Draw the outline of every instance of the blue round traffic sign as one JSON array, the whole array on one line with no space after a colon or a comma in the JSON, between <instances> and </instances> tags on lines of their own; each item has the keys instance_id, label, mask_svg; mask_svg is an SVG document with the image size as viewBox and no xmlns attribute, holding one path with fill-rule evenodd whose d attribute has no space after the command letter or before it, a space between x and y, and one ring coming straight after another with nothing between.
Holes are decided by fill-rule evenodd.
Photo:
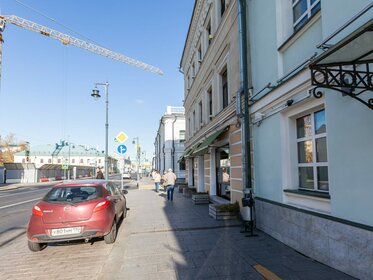
<instances>
[{"instance_id":1,"label":"blue round traffic sign","mask_svg":"<svg viewBox=\"0 0 373 280\"><path fill-rule=\"evenodd\" d=\"M127 147L124 145L122 144L118 146L117 149L118 153L121 154L125 154L127 150Z\"/></svg>"}]
</instances>

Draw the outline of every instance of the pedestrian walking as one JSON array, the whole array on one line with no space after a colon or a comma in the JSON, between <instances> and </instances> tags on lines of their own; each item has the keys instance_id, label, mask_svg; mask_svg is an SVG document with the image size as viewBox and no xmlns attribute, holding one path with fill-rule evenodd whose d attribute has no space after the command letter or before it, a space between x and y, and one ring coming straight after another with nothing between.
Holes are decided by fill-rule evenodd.
<instances>
[{"instance_id":1,"label":"pedestrian walking","mask_svg":"<svg viewBox=\"0 0 373 280\"><path fill-rule=\"evenodd\" d=\"M97 170L96 179L104 179L104 176L102 171L100 168Z\"/></svg>"},{"instance_id":2,"label":"pedestrian walking","mask_svg":"<svg viewBox=\"0 0 373 280\"><path fill-rule=\"evenodd\" d=\"M166 171L164 171L163 175L161 177L161 181L160 183L163 188L163 191L166 192L166 179L165 174L166 176Z\"/></svg>"},{"instance_id":3,"label":"pedestrian walking","mask_svg":"<svg viewBox=\"0 0 373 280\"><path fill-rule=\"evenodd\" d=\"M151 175L151 176L154 181L154 177L155 175L157 170L153 169L152 168Z\"/></svg>"},{"instance_id":4,"label":"pedestrian walking","mask_svg":"<svg viewBox=\"0 0 373 280\"><path fill-rule=\"evenodd\" d=\"M169 168L167 173L165 175L166 184L167 188L166 187L167 193L167 197L168 201L173 201L173 198L174 188L176 180L176 175L173 173L171 168Z\"/></svg>"},{"instance_id":5,"label":"pedestrian walking","mask_svg":"<svg viewBox=\"0 0 373 280\"><path fill-rule=\"evenodd\" d=\"M161 176L159 172L160 171L155 170L154 173L153 180L154 178L155 187L155 191L158 192L159 190L159 188L161 180Z\"/></svg>"}]
</instances>

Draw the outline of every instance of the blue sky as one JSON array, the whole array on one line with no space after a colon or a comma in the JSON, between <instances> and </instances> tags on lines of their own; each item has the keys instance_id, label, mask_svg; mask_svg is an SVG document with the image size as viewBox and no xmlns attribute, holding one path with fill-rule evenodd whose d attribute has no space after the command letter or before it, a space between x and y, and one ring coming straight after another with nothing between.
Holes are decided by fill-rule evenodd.
<instances>
[{"instance_id":1,"label":"blue sky","mask_svg":"<svg viewBox=\"0 0 373 280\"><path fill-rule=\"evenodd\" d=\"M194 1L184 1L166 0L161 1L97 0L19 0L100 44L105 47L161 68L165 74L161 76L97 55L76 47L63 45L57 41L8 23L3 34L4 41L3 50L0 101L0 135L3 137L13 132L18 140L29 141L31 145L50 144L69 138L71 142L92 146L104 150L105 140L105 96L103 87L99 88L103 98L95 102L90 95L95 83L109 81L109 154L113 153L116 146L114 138L120 131L124 131L129 137L125 144L128 148L127 155L134 156L133 137L139 137L142 148L150 159L154 151L154 141L160 118L164 113L167 105L182 106L183 94L183 76L178 70L193 7ZM0 0L1 13L5 15L16 15L49 27L73 36L79 37L61 26L12 0Z\"/></svg>"}]
</instances>

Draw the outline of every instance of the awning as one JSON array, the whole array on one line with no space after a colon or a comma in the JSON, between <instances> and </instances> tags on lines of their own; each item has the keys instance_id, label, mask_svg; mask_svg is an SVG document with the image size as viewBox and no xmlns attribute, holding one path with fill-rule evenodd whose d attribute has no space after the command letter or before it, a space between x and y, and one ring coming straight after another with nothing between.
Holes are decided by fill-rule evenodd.
<instances>
[{"instance_id":1,"label":"awning","mask_svg":"<svg viewBox=\"0 0 373 280\"><path fill-rule=\"evenodd\" d=\"M312 85L316 87L312 89L313 95L317 98L322 97L323 93L320 88L332 89L345 95L347 95L373 109L373 18L362 26L340 41L332 46L325 44L322 46L330 48L315 59L310 65ZM343 30L341 27L336 34Z\"/></svg>"},{"instance_id":2,"label":"awning","mask_svg":"<svg viewBox=\"0 0 373 280\"><path fill-rule=\"evenodd\" d=\"M178 164L179 163L183 160L184 160L192 155L192 154L194 150L194 148L191 148L186 151L185 152L178 160Z\"/></svg>"},{"instance_id":3,"label":"awning","mask_svg":"<svg viewBox=\"0 0 373 280\"><path fill-rule=\"evenodd\" d=\"M183 161L184 159L185 161L185 156L184 155L180 157L177 162L179 163Z\"/></svg>"},{"instance_id":4,"label":"awning","mask_svg":"<svg viewBox=\"0 0 373 280\"><path fill-rule=\"evenodd\" d=\"M193 153L193 156L199 156L204 154L207 153L208 149L209 146L222 134L228 130L228 127L226 127L213 133L209 136L197 147Z\"/></svg>"},{"instance_id":5,"label":"awning","mask_svg":"<svg viewBox=\"0 0 373 280\"><path fill-rule=\"evenodd\" d=\"M187 150L184 155L184 158L187 158L191 156L194 150L194 148L191 148Z\"/></svg>"}]
</instances>

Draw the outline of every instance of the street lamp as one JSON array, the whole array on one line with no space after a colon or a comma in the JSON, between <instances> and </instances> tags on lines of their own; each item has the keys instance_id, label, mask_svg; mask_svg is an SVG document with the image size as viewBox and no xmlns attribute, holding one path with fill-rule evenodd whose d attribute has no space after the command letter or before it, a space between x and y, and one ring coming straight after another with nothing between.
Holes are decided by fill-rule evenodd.
<instances>
[{"instance_id":1,"label":"street lamp","mask_svg":"<svg viewBox=\"0 0 373 280\"><path fill-rule=\"evenodd\" d=\"M141 150L139 144L139 137L135 137L134 139L133 137L133 142L131 143L136 144L137 158L137 187L139 184L139 174L140 158L140 154ZM135 141L136 139L136 143Z\"/></svg>"},{"instance_id":2,"label":"street lamp","mask_svg":"<svg viewBox=\"0 0 373 280\"><path fill-rule=\"evenodd\" d=\"M105 86L106 100L106 117L105 130L106 128L105 137L105 179L108 180L108 170L109 166L108 157L108 126L109 128L108 119L108 89L109 83L107 82L105 83L95 83L95 87L92 91L91 97L92 96L95 100L97 100L101 97L98 90L97 86Z\"/></svg>"},{"instance_id":3,"label":"street lamp","mask_svg":"<svg viewBox=\"0 0 373 280\"><path fill-rule=\"evenodd\" d=\"M75 144L68 141L64 143L66 144L64 145L67 145L69 147L68 152L68 163L67 178L70 179L71 177L70 171L71 161L71 146L74 150L75 148ZM76 179L75 174L74 172L74 179Z\"/></svg>"}]
</instances>

